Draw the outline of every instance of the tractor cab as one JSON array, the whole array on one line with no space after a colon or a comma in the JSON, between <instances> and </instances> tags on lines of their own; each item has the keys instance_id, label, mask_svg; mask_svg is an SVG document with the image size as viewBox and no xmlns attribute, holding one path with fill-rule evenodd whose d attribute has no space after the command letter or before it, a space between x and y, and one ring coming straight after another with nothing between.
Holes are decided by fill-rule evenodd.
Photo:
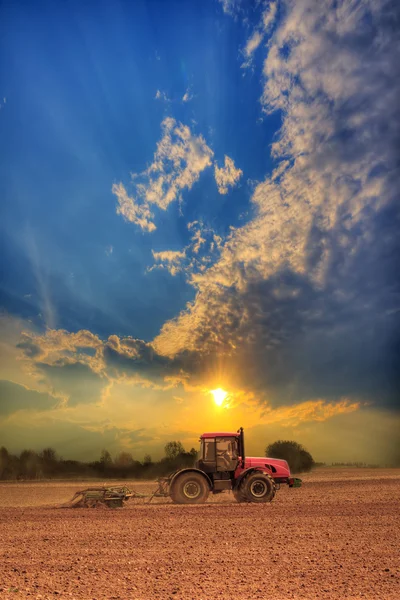
<instances>
[{"instance_id":1,"label":"tractor cab","mask_svg":"<svg viewBox=\"0 0 400 600\"><path fill-rule=\"evenodd\" d=\"M236 469L241 462L244 455L243 448L243 440L240 432L228 433L214 432L216 433L206 433L201 436L200 441L201 442L199 456L196 467L208 474L219 473L234 473Z\"/></svg>"}]
</instances>

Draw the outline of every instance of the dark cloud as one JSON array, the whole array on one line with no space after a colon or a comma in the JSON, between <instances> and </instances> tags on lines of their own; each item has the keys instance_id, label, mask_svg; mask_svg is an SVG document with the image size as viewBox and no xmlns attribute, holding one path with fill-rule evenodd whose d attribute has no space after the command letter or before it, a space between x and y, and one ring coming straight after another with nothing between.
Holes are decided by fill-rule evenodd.
<instances>
[{"instance_id":1,"label":"dark cloud","mask_svg":"<svg viewBox=\"0 0 400 600\"><path fill-rule=\"evenodd\" d=\"M5 380L0 380L0 416L6 416L18 411L19 410L47 410L53 408L58 403L57 399L48 394L29 389L21 385Z\"/></svg>"},{"instance_id":2,"label":"dark cloud","mask_svg":"<svg viewBox=\"0 0 400 600\"><path fill-rule=\"evenodd\" d=\"M24 334L22 337L23 341L22 341L17 344L17 348L23 351L26 356L33 359L37 358L41 353L40 346L34 343L31 338L27 338Z\"/></svg>"},{"instance_id":3,"label":"dark cloud","mask_svg":"<svg viewBox=\"0 0 400 600\"><path fill-rule=\"evenodd\" d=\"M88 365L77 362L64 364L62 362L54 364L37 363L36 365L39 370L54 389L68 398L68 405L73 406L98 402L100 401L102 392L107 382L105 379L93 371Z\"/></svg>"}]
</instances>

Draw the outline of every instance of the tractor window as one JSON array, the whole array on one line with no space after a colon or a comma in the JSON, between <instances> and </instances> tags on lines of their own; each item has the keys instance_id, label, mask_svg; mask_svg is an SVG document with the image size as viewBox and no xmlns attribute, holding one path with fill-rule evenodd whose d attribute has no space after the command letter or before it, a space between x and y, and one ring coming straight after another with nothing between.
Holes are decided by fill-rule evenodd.
<instances>
[{"instance_id":1,"label":"tractor window","mask_svg":"<svg viewBox=\"0 0 400 600\"><path fill-rule=\"evenodd\" d=\"M207 462L215 462L216 459L215 454L215 439L207 439L203 441L204 447L204 451L203 460Z\"/></svg>"},{"instance_id":2,"label":"tractor window","mask_svg":"<svg viewBox=\"0 0 400 600\"><path fill-rule=\"evenodd\" d=\"M232 471L236 469L238 459L236 438L222 437L216 439L217 453L217 471Z\"/></svg>"}]
</instances>

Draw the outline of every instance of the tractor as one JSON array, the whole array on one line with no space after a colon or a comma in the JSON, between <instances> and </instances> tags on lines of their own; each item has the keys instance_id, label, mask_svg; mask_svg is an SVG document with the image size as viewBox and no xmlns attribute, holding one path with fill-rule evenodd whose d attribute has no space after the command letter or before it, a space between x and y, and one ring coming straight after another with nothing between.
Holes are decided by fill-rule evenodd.
<instances>
[{"instance_id":1,"label":"tractor","mask_svg":"<svg viewBox=\"0 0 400 600\"><path fill-rule=\"evenodd\" d=\"M226 491L232 491L237 502L266 503L272 501L281 484L286 484L290 487L301 487L301 479L292 477L288 463L283 459L245 457L244 434L242 427L236 432L224 432L204 433L200 438L200 448L199 457L194 467L181 469L166 477L158 478L158 488L149 496L130 490L124 486L91 488L77 492L70 502L59 505L59 508L70 508L106 506L110 508L122 507L125 501L130 498L149 498L148 503L155 497L169 497L177 504L200 504L206 502L210 492L216 494Z\"/></svg>"},{"instance_id":2,"label":"tractor","mask_svg":"<svg viewBox=\"0 0 400 600\"><path fill-rule=\"evenodd\" d=\"M168 477L159 479L159 487L152 496L170 496L175 503L184 504L198 504L206 502L210 492L216 494L228 490L232 491L235 498L238 502L245 502L264 503L272 501L281 484L286 484L291 487L301 487L301 479L292 477L288 463L284 459L245 457L244 432L241 427L237 432L223 432L205 433L201 435L199 457L194 467L182 469L175 472Z\"/></svg>"}]
</instances>

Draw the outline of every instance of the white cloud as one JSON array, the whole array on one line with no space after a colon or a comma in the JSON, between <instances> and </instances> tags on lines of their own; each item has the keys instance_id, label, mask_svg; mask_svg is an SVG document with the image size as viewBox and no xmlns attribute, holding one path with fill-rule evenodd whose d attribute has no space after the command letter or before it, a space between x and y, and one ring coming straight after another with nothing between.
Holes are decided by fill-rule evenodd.
<instances>
[{"instance_id":1,"label":"white cloud","mask_svg":"<svg viewBox=\"0 0 400 600\"><path fill-rule=\"evenodd\" d=\"M225 155L225 160L224 167L219 168L215 162L214 172L218 190L220 194L228 194L228 187L234 187L238 182L243 173L241 169L235 168L234 162L229 156Z\"/></svg>"},{"instance_id":2,"label":"white cloud","mask_svg":"<svg viewBox=\"0 0 400 600\"><path fill-rule=\"evenodd\" d=\"M262 17L262 26L264 31L267 32L269 31L275 21L277 14L277 3L275 2L270 2L263 14Z\"/></svg>"},{"instance_id":3,"label":"white cloud","mask_svg":"<svg viewBox=\"0 0 400 600\"><path fill-rule=\"evenodd\" d=\"M157 91L155 95L155 99L160 100L166 102L170 102L170 101L166 93L166 92L158 90Z\"/></svg>"},{"instance_id":4,"label":"white cloud","mask_svg":"<svg viewBox=\"0 0 400 600\"><path fill-rule=\"evenodd\" d=\"M187 224L187 228L192 234L189 243L180 251L167 250L159 252L151 251L156 262L152 267L148 268L149 272L159 268L168 270L174 277L179 272L184 273L191 283L198 273L204 272L209 265L217 259L221 248L222 238L216 234L214 230L198 221L195 221Z\"/></svg>"},{"instance_id":5,"label":"white cloud","mask_svg":"<svg viewBox=\"0 0 400 600\"><path fill-rule=\"evenodd\" d=\"M278 25L269 43L264 68L262 104L266 112L282 111L283 122L279 137L272 147L272 156L279 161L272 175L256 187L252 198L255 214L247 224L232 231L222 246L219 260L190 279L197 290L196 299L175 319L165 324L155 343L158 352L170 356L190 351L206 355L223 354L230 374L242 363L249 368L247 379L268 377L264 361L270 361L272 375L277 381L280 369L286 378L289 396L289 381L310 376L322 389L324 384L320 377L341 379L341 394L360 385L360 379L372 382L381 375L370 366L375 364L374 347L386 348L387 336L377 323L388 317L388 310L395 308L392 290L396 251L393 227L397 217L385 221L385 234L381 236L382 219L389 207L394 216L398 200L399 179L398 168L400 78L398 72L399 59L394 52L396 33L390 25L389 8L394 6L382 0L375 3L347 0L306 0L299 2L288 0L285 4L285 17ZM370 345L370 332L379 330L383 334Z\"/></svg>"},{"instance_id":6,"label":"white cloud","mask_svg":"<svg viewBox=\"0 0 400 600\"><path fill-rule=\"evenodd\" d=\"M179 273L182 269L182 262L186 257L185 250L179 251L165 250L167 251L160 251L158 252L152 251L153 257L156 263L149 271L153 270L155 268L165 268L169 271L172 276L174 276Z\"/></svg>"},{"instance_id":7,"label":"white cloud","mask_svg":"<svg viewBox=\"0 0 400 600\"><path fill-rule=\"evenodd\" d=\"M250 37L247 41L243 53L246 61L241 65L244 68L250 67L254 53L260 45L264 38L271 28L276 19L277 11L277 7L276 2L271 2L263 12L260 25L255 29Z\"/></svg>"},{"instance_id":8,"label":"white cloud","mask_svg":"<svg viewBox=\"0 0 400 600\"><path fill-rule=\"evenodd\" d=\"M154 216L147 204L138 204L132 197L128 196L127 192L122 183L117 184L113 184L112 189L113 194L117 196L118 201L117 214L121 214L126 220L136 224L144 231L152 232L157 228L156 227L152 220Z\"/></svg>"},{"instance_id":9,"label":"white cloud","mask_svg":"<svg viewBox=\"0 0 400 600\"><path fill-rule=\"evenodd\" d=\"M190 88L187 88L187 89L183 97L182 96L182 100L185 104L193 99L193 96L190 90Z\"/></svg>"},{"instance_id":10,"label":"white cloud","mask_svg":"<svg viewBox=\"0 0 400 600\"><path fill-rule=\"evenodd\" d=\"M144 230L153 231L156 227L153 221L154 215L150 208L152 204L165 211L172 202L181 198L181 192L185 189L190 190L194 183L199 179L201 172L212 164L213 151L209 148L201 135L197 136L192 133L189 127L177 122L172 117L166 117L162 123L162 138L157 144L157 148L151 165L144 172L132 175L133 184L135 192L134 197L130 197L122 183L114 184L112 190L118 199L117 214L121 214L128 220L138 225Z\"/></svg>"},{"instance_id":11,"label":"white cloud","mask_svg":"<svg viewBox=\"0 0 400 600\"><path fill-rule=\"evenodd\" d=\"M259 46L262 41L263 37L263 34L256 30L248 40L245 47L244 51L245 57L250 58L255 51Z\"/></svg>"},{"instance_id":12,"label":"white cloud","mask_svg":"<svg viewBox=\"0 0 400 600\"><path fill-rule=\"evenodd\" d=\"M222 6L224 13L225 13L231 16L236 16L236 15L239 10L239 6L241 2L241 0L219 0Z\"/></svg>"}]
</instances>

